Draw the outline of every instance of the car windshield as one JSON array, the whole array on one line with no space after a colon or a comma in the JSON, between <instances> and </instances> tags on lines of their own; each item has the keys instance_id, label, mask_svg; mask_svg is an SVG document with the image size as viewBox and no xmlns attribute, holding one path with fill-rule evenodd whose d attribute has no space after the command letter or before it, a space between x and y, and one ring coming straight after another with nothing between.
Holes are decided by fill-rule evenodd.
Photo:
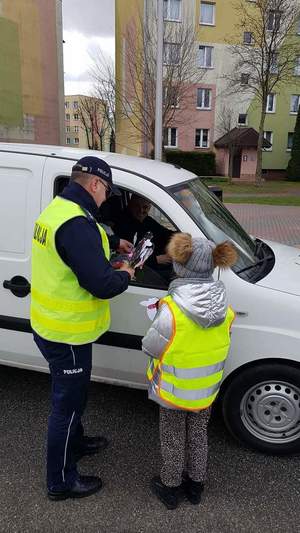
<instances>
[{"instance_id":1,"label":"car windshield","mask_svg":"<svg viewBox=\"0 0 300 533\"><path fill-rule=\"evenodd\" d=\"M169 190L195 221L205 236L217 244L229 240L234 243L239 253L239 258L238 263L232 268L236 273L253 265L257 262L257 254L256 256L257 245L256 241L249 236L213 192L202 182L201 177L196 179L170 187ZM250 279L252 275L251 268L245 271L245 275L242 275L243 278Z\"/></svg>"}]
</instances>

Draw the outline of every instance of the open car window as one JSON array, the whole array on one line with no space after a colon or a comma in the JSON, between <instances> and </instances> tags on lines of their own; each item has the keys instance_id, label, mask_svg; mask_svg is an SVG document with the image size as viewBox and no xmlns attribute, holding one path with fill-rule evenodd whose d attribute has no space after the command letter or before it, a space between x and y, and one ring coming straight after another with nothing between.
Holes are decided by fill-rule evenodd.
<instances>
[{"instance_id":1,"label":"open car window","mask_svg":"<svg viewBox=\"0 0 300 533\"><path fill-rule=\"evenodd\" d=\"M158 264L156 257L157 254L163 254L168 241L173 232L179 231L174 224L163 212L158 206L152 204L148 215L154 222L154 229L158 228L159 239L155 238L156 243L159 245L154 251L153 257L149 258L142 269L137 269L135 278L131 283L133 285L166 290L173 276L173 270L171 264L163 265ZM134 191L119 187L122 196L113 196L106 201L99 209L97 220L104 228L108 235L116 235L121 238L125 238L129 241L126 228L122 226L122 214L126 212L132 195L136 192ZM54 183L53 197L61 193L69 181L69 176L58 176ZM163 228L160 231L159 227Z\"/></svg>"},{"instance_id":2,"label":"open car window","mask_svg":"<svg viewBox=\"0 0 300 533\"><path fill-rule=\"evenodd\" d=\"M136 269L135 279L130 284L146 287L166 290L173 276L173 271L171 263L167 264L160 264L157 258L165 254L165 248L173 232L179 231L174 224L158 206L151 204L147 219L142 225L132 217L128 206L135 191L130 190L119 187L121 193L121 197L113 197L106 202L101 207L99 221L101 223L109 224L112 231L119 237L133 242L134 238L142 239L147 231L152 231L154 238L154 242L155 246L153 255L147 261L142 269Z\"/></svg>"}]
</instances>

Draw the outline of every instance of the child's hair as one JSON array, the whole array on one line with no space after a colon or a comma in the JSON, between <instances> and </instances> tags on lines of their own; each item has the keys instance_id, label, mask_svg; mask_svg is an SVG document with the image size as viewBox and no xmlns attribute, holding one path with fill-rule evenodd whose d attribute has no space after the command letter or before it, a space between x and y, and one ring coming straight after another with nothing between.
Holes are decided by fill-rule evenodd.
<instances>
[{"instance_id":1,"label":"child's hair","mask_svg":"<svg viewBox=\"0 0 300 533\"><path fill-rule=\"evenodd\" d=\"M166 249L167 253L171 258L174 261L180 264L185 265L189 260L193 252L193 244L191 235L187 233L176 233L171 239ZM237 262L238 256L236 249L232 243L227 241L217 245L212 251L214 268L219 267L223 269L229 268Z\"/></svg>"}]
</instances>

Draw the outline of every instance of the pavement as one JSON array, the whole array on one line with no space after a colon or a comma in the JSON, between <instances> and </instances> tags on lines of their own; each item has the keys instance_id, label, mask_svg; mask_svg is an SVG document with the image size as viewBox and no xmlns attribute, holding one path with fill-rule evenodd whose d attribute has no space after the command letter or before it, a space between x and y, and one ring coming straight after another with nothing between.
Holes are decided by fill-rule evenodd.
<instances>
[{"instance_id":1,"label":"pavement","mask_svg":"<svg viewBox=\"0 0 300 533\"><path fill-rule=\"evenodd\" d=\"M246 204L227 204L225 198L225 205L233 215L248 232L256 237L264 239L271 240L295 246L300 246L300 207L292 206L277 206Z\"/></svg>"},{"instance_id":2,"label":"pavement","mask_svg":"<svg viewBox=\"0 0 300 533\"><path fill-rule=\"evenodd\" d=\"M97 456L83 459L79 464L81 473L101 475L104 483L103 491L86 499L52 502L47 499L45 489L45 441L47 418L49 411L50 380L48 375L0 366L1 423L0 438L0 533L29 533L33 532L50 533L169 533L258 533L294 533L299 531L300 511L299 505L300 493L299 458L266 456L244 448L232 440L225 427L217 408L214 412L209 431L209 459L208 478L202 504L195 507L184 501L177 511L169 511L150 493L149 480L159 471L158 410L156 404L147 400L147 392L92 383L84 422L89 434L103 432L110 440L110 446Z\"/></svg>"}]
</instances>

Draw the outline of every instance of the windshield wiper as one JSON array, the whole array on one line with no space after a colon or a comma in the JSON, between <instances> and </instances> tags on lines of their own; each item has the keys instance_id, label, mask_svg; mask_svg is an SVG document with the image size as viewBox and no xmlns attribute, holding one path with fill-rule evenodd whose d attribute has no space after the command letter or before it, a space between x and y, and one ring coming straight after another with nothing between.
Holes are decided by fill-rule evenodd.
<instances>
[{"instance_id":1,"label":"windshield wiper","mask_svg":"<svg viewBox=\"0 0 300 533\"><path fill-rule=\"evenodd\" d=\"M249 270L258 266L263 263L274 259L274 256L272 255L265 257L259 260L255 263L240 270L235 273L238 274L239 274Z\"/></svg>"}]
</instances>

